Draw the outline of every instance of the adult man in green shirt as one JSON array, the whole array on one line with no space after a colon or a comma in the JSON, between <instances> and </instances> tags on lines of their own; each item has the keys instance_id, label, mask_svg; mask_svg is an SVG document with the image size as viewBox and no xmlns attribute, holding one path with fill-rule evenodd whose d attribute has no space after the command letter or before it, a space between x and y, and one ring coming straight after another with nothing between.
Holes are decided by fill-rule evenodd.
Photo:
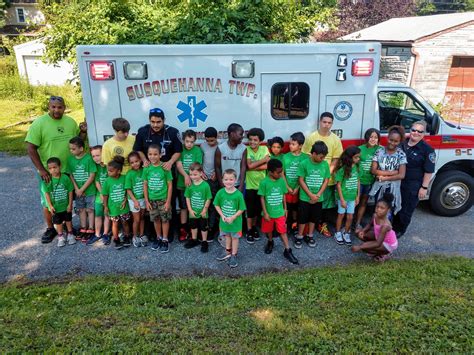
<instances>
[{"instance_id":1,"label":"adult man in green shirt","mask_svg":"<svg viewBox=\"0 0 474 355\"><path fill-rule=\"evenodd\" d=\"M51 157L58 157L61 162L61 168L63 172L66 168L66 161L69 154L69 140L78 135L85 140L87 132L87 126L85 122L81 123L79 129L77 124L71 117L64 115L66 106L63 98L58 96L51 96L49 100L48 109L48 114L43 115L34 120L27 133L25 140L28 154L34 165L37 170L41 185L41 181L48 183L52 180L47 168L46 161ZM48 243L52 241L57 234L52 222L52 216L48 208L44 194L40 188L41 201L44 219L47 225L47 228L41 239L42 243Z\"/></svg>"}]
</instances>

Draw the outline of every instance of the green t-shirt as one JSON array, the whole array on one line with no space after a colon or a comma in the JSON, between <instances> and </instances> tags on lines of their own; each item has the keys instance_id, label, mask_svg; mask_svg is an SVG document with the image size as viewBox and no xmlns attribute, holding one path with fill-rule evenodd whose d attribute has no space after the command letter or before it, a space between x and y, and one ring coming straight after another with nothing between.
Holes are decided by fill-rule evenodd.
<instances>
[{"instance_id":1,"label":"green t-shirt","mask_svg":"<svg viewBox=\"0 0 474 355\"><path fill-rule=\"evenodd\" d=\"M311 193L317 194L323 184L325 179L330 179L330 171L328 162L325 160L319 163L314 163L311 159L307 159L300 163L298 171L298 177L303 177L303 178ZM309 202L310 198L302 188L300 188L299 197L301 201ZM318 202L323 202L323 196L322 194Z\"/></svg>"},{"instance_id":2,"label":"green t-shirt","mask_svg":"<svg viewBox=\"0 0 474 355\"><path fill-rule=\"evenodd\" d=\"M199 185L193 184L186 188L185 193L185 197L190 199L191 208L195 213L197 218L200 218L200 215L204 207L207 200L211 200L212 196L210 186L207 182L203 181ZM206 213L206 219L208 216ZM190 218L193 218L190 214Z\"/></svg>"},{"instance_id":3,"label":"green t-shirt","mask_svg":"<svg viewBox=\"0 0 474 355\"><path fill-rule=\"evenodd\" d=\"M286 184L283 178L279 178L278 180L274 180L267 176L261 183L258 190L258 195L264 196L265 200L265 205L267 212L271 218L278 218L284 216L285 214L283 203L284 196L288 191Z\"/></svg>"},{"instance_id":4,"label":"green t-shirt","mask_svg":"<svg viewBox=\"0 0 474 355\"><path fill-rule=\"evenodd\" d=\"M65 173L67 160L69 154L69 140L79 134L79 129L77 123L71 117L64 115L58 120L52 118L48 113L35 119L28 130L25 141L30 143L38 147L38 153L43 166L47 169L47 160L51 157L58 157L61 162L61 171Z\"/></svg>"},{"instance_id":5,"label":"green t-shirt","mask_svg":"<svg viewBox=\"0 0 474 355\"><path fill-rule=\"evenodd\" d=\"M270 154L270 158L273 159L275 159L281 161L283 163L284 154L280 154L277 156L276 156L272 154Z\"/></svg>"},{"instance_id":6,"label":"green t-shirt","mask_svg":"<svg viewBox=\"0 0 474 355\"><path fill-rule=\"evenodd\" d=\"M61 174L59 178L52 177L50 182L46 184L43 180L42 183L42 192L50 194L51 201L56 213L68 211L67 210L69 203L69 193L75 189L69 177L65 174Z\"/></svg>"},{"instance_id":7,"label":"green t-shirt","mask_svg":"<svg viewBox=\"0 0 474 355\"><path fill-rule=\"evenodd\" d=\"M246 178L245 182L246 184L246 188L249 189L258 190L260 182L265 178L266 174L266 170L246 170ZM257 152L253 151L251 147L247 147L247 159L253 162L257 161L262 159L269 154L268 148L265 146L258 146Z\"/></svg>"},{"instance_id":8,"label":"green t-shirt","mask_svg":"<svg viewBox=\"0 0 474 355\"><path fill-rule=\"evenodd\" d=\"M375 146L370 148L365 144L359 146L360 150L361 150L359 166L359 175L360 183L364 185L371 185L375 180L374 174L373 176L371 172L372 159L375 153L380 146Z\"/></svg>"},{"instance_id":9,"label":"green t-shirt","mask_svg":"<svg viewBox=\"0 0 474 355\"><path fill-rule=\"evenodd\" d=\"M144 198L143 179L143 169L135 170L132 169L127 172L126 177L125 188L128 190L132 190L132 192L135 197L135 198L139 200Z\"/></svg>"},{"instance_id":10,"label":"green t-shirt","mask_svg":"<svg viewBox=\"0 0 474 355\"><path fill-rule=\"evenodd\" d=\"M229 193L223 188L217 192L214 201L214 205L220 207L225 217L231 217L239 211L245 211L246 207L243 195L240 191L236 189L233 193ZM242 230L242 215L239 215L231 224L227 223L220 219L219 226L222 232L230 233L241 232Z\"/></svg>"},{"instance_id":11,"label":"green t-shirt","mask_svg":"<svg viewBox=\"0 0 474 355\"><path fill-rule=\"evenodd\" d=\"M103 185L108 176L108 174L107 167L99 164L96 164L97 170L97 172L95 176L95 182L99 182L101 189ZM95 203L101 203L100 194L101 193L97 190Z\"/></svg>"},{"instance_id":12,"label":"green t-shirt","mask_svg":"<svg viewBox=\"0 0 474 355\"><path fill-rule=\"evenodd\" d=\"M298 181L298 169L301 163L305 160L309 159L309 155L302 153L297 156L290 152L289 152L284 155L283 160L283 167L285 175L288 185L292 190L299 186Z\"/></svg>"},{"instance_id":13,"label":"green t-shirt","mask_svg":"<svg viewBox=\"0 0 474 355\"><path fill-rule=\"evenodd\" d=\"M203 160L203 154L201 149L197 146L193 146L192 148L188 150L184 146L179 159L182 163L184 171L188 174L189 172L189 168L191 164L196 162L202 164ZM181 190L185 190L185 185L184 178L180 173L177 180L177 188Z\"/></svg>"},{"instance_id":14,"label":"green t-shirt","mask_svg":"<svg viewBox=\"0 0 474 355\"><path fill-rule=\"evenodd\" d=\"M126 202L125 175L121 175L117 178L108 177L102 186L102 195L108 195L108 201L107 205L109 209L109 215L112 217L120 216L129 212L129 208L128 201L122 209L122 205L125 199Z\"/></svg>"},{"instance_id":15,"label":"green t-shirt","mask_svg":"<svg viewBox=\"0 0 474 355\"><path fill-rule=\"evenodd\" d=\"M351 174L350 178L344 178L344 169L342 168L339 169L336 174L336 179L335 177L336 182L341 182L341 187L342 193L344 200L349 201L355 201L357 197L358 191L358 187L359 175L358 168L356 165L352 167Z\"/></svg>"},{"instance_id":16,"label":"green t-shirt","mask_svg":"<svg viewBox=\"0 0 474 355\"><path fill-rule=\"evenodd\" d=\"M172 180L171 172L164 169L160 166L149 165L148 167L144 168L143 175L142 174L143 181L147 181L148 189L148 199L152 201L161 200L166 200L168 192L168 181Z\"/></svg>"},{"instance_id":17,"label":"green t-shirt","mask_svg":"<svg viewBox=\"0 0 474 355\"><path fill-rule=\"evenodd\" d=\"M92 174L95 174L97 171L97 167L90 154L86 153L84 156L79 159L73 156L69 156L67 162L67 167L66 171L73 176L79 188L81 188ZM85 196L92 196L96 194L97 190L94 183L91 183L86 189L84 193Z\"/></svg>"}]
</instances>

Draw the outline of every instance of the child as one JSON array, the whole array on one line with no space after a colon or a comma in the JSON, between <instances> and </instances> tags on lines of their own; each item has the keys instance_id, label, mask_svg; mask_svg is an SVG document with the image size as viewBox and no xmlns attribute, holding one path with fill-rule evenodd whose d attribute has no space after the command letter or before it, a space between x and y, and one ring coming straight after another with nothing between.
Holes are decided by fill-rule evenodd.
<instances>
[{"instance_id":1,"label":"child","mask_svg":"<svg viewBox=\"0 0 474 355\"><path fill-rule=\"evenodd\" d=\"M374 128L369 128L364 135L365 143L359 146L360 151L361 149L359 168L360 192L360 199L357 210L356 227L356 234L362 229L361 222L366 210L367 203L370 191L375 178L371 171L372 160L375 153L379 148L380 132Z\"/></svg>"},{"instance_id":2,"label":"child","mask_svg":"<svg viewBox=\"0 0 474 355\"><path fill-rule=\"evenodd\" d=\"M317 141L312 145L310 159L307 159L300 163L298 171L298 181L300 186L298 214L298 233L295 240L295 248L301 249L303 238L309 247L315 247L316 243L313 236L316 224L320 222L322 211L323 194L328 185L330 176L330 170L329 165L325 158L328 153L328 147L323 141ZM308 235L303 236L306 225L308 228Z\"/></svg>"},{"instance_id":3,"label":"child","mask_svg":"<svg viewBox=\"0 0 474 355\"><path fill-rule=\"evenodd\" d=\"M190 165L195 162L202 164L202 151L195 145L196 137L196 132L192 130L188 130L183 133L183 142L184 140L183 150L179 159L176 164L177 169L179 173L177 183L177 193L180 211L180 224L179 241L182 242L186 240L188 236L188 233L186 229L186 225L188 217L187 212L186 199L184 195L184 191L186 187L191 185L191 181L188 174Z\"/></svg>"},{"instance_id":4,"label":"child","mask_svg":"<svg viewBox=\"0 0 474 355\"><path fill-rule=\"evenodd\" d=\"M234 186L237 178L237 174L232 168L224 171L222 178L224 188L220 189L216 195L214 202L214 204L218 213L221 218L219 224L221 233L225 235L226 241L226 249L223 255L217 258L217 260L222 261L229 260L228 263L231 268L234 268L238 266L237 257L239 239L242 235L242 215L246 209L244 198L242 193Z\"/></svg>"},{"instance_id":5,"label":"child","mask_svg":"<svg viewBox=\"0 0 474 355\"><path fill-rule=\"evenodd\" d=\"M266 174L267 164L270 155L267 147L259 145L265 138L263 129L257 128L253 128L248 131L248 144L246 158L247 171L246 172L246 182L245 201L247 208L247 226L246 241L250 244L254 244L255 240L259 240L259 233L256 227L257 221L257 217L261 216L261 208L260 199L258 195L259 186Z\"/></svg>"},{"instance_id":6,"label":"child","mask_svg":"<svg viewBox=\"0 0 474 355\"><path fill-rule=\"evenodd\" d=\"M94 210L96 190L94 182L97 169L96 165L92 159L91 155L85 152L85 144L82 138L78 137L74 137L69 142L69 149L72 155L68 157L66 172L70 174L70 177L75 189L75 207L79 210L80 224L80 230L77 239L81 239L85 244L95 232L94 227Z\"/></svg>"},{"instance_id":7,"label":"child","mask_svg":"<svg viewBox=\"0 0 474 355\"><path fill-rule=\"evenodd\" d=\"M297 223L298 197L300 188L298 182L298 169L302 161L307 160L309 156L301 152L301 150L305 140L305 135L301 132L296 132L290 136L289 149L290 151L283 156L283 164L284 178L287 184L288 193L285 196L288 212L288 225L295 235L297 232Z\"/></svg>"},{"instance_id":8,"label":"child","mask_svg":"<svg viewBox=\"0 0 474 355\"><path fill-rule=\"evenodd\" d=\"M150 214L150 221L154 223L155 231L158 239L152 243L152 250L158 250L162 253L167 253L169 249L168 235L169 231L169 222L171 218L172 176L170 171L164 169L161 165L160 158L161 146L158 144L151 144L148 149L148 158L150 165L145 168L143 173L144 187L144 195L146 203L146 207Z\"/></svg>"},{"instance_id":9,"label":"child","mask_svg":"<svg viewBox=\"0 0 474 355\"><path fill-rule=\"evenodd\" d=\"M203 169L200 163L193 163L189 168L189 174L192 184L186 188L185 192L186 202L189 213L189 225L191 230L192 238L186 242L185 247L187 249L193 248L199 244L198 238L198 229L200 230L202 239L201 246L201 252L205 253L208 252L208 244L207 240L208 232L208 211L212 196L210 186L202 179Z\"/></svg>"},{"instance_id":10,"label":"child","mask_svg":"<svg viewBox=\"0 0 474 355\"><path fill-rule=\"evenodd\" d=\"M143 176L142 161L138 152L132 151L127 158L131 168L126 175L125 183L125 187L127 191L129 207L133 217L133 222L132 229L133 235L132 242L135 247L146 246L148 243L148 237L144 233L144 224L145 202L143 188L143 181L142 174Z\"/></svg>"},{"instance_id":11,"label":"child","mask_svg":"<svg viewBox=\"0 0 474 355\"><path fill-rule=\"evenodd\" d=\"M353 246L351 251L356 252L363 251L369 255L372 255L376 261L382 262L389 258L393 252L397 249L398 245L396 234L392 228L388 215L392 207L394 196L390 193L385 193L381 199L377 202L374 215L370 223L365 226L357 235L363 242L361 245Z\"/></svg>"},{"instance_id":12,"label":"child","mask_svg":"<svg viewBox=\"0 0 474 355\"><path fill-rule=\"evenodd\" d=\"M268 145L270 152L270 158L273 159L277 159L281 161L283 160L283 152L284 142L282 138L277 136L269 140L268 141Z\"/></svg>"},{"instance_id":13,"label":"child","mask_svg":"<svg viewBox=\"0 0 474 355\"><path fill-rule=\"evenodd\" d=\"M216 233L218 230L218 215L212 202L219 188L219 184L215 170L215 153L218 147L217 130L213 127L208 127L204 132L205 142L200 145L200 147L203 153L203 162L204 178L209 185L211 190L212 198L209 210L209 225L208 242L212 242Z\"/></svg>"},{"instance_id":14,"label":"child","mask_svg":"<svg viewBox=\"0 0 474 355\"><path fill-rule=\"evenodd\" d=\"M51 175L51 179L49 183L42 182L42 192L44 193L48 206L48 208L52 215L52 221L56 230L58 233L58 247L63 247L67 244L71 245L76 243L75 236L73 235L72 220L72 209L73 193L74 187L69 177L65 174L61 174L61 163L59 158L55 157L52 157L47 160L47 166L48 170ZM64 233L63 228L63 222L65 222L68 233Z\"/></svg>"},{"instance_id":15,"label":"child","mask_svg":"<svg viewBox=\"0 0 474 355\"><path fill-rule=\"evenodd\" d=\"M285 249L283 254L285 258L294 264L298 264L298 260L294 256L289 246L286 223L286 202L284 197L288 190L285 182L282 178L283 166L282 162L276 159L271 159L268 163L268 176L263 179L259 186L258 193L263 211L262 225L262 232L267 233L268 241L265 250L266 255L272 252L274 244L273 237L274 225L277 233L281 236Z\"/></svg>"},{"instance_id":16,"label":"child","mask_svg":"<svg viewBox=\"0 0 474 355\"><path fill-rule=\"evenodd\" d=\"M121 156L126 159L129 153L133 151L133 147L135 142L135 136L129 134L130 129L130 125L128 121L124 118L116 118L112 120L112 127L115 132L114 136L104 142L102 150L102 161L106 164L113 159L113 157L117 155ZM130 168L127 160L125 160L125 163L122 173L124 176Z\"/></svg>"},{"instance_id":17,"label":"child","mask_svg":"<svg viewBox=\"0 0 474 355\"><path fill-rule=\"evenodd\" d=\"M96 164L97 170L95 178L95 185L97 190L94 207L95 217L95 235L87 241L87 245L91 245L102 238L103 244L105 245L109 245L111 240L109 233L110 227L110 218L104 214L104 209L102 191L102 186L108 176L107 166L101 161L102 146L97 145L90 148L90 151L92 158ZM101 234L102 227L103 225L103 234Z\"/></svg>"},{"instance_id":18,"label":"child","mask_svg":"<svg viewBox=\"0 0 474 355\"><path fill-rule=\"evenodd\" d=\"M351 237L350 230L352 223L355 207L359 201L359 190L360 192L359 179L358 164L360 160L360 149L356 146L350 146L345 150L344 150L339 161L339 169L336 174L336 186L338 194L338 214L336 224L336 232L334 236L337 243L351 245ZM346 218L345 229L341 229L344 216L345 214Z\"/></svg>"},{"instance_id":19,"label":"child","mask_svg":"<svg viewBox=\"0 0 474 355\"><path fill-rule=\"evenodd\" d=\"M104 211L106 215L109 215L112 222L112 232L115 248L118 250L131 245L129 224L130 214L126 196L125 181L125 176L121 175L125 160L122 156L115 156L107 165L108 177L102 186L102 194L104 198ZM121 223L123 230L123 243L119 237L119 227Z\"/></svg>"}]
</instances>

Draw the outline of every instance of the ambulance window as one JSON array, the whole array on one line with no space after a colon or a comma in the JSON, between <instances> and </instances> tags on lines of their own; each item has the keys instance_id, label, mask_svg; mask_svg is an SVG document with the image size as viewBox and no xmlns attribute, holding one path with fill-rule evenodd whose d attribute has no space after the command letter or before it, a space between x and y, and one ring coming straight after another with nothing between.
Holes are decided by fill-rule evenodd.
<instances>
[{"instance_id":1,"label":"ambulance window","mask_svg":"<svg viewBox=\"0 0 474 355\"><path fill-rule=\"evenodd\" d=\"M308 116L309 108L309 85L303 82L292 82L290 83L277 83L272 86L271 93L271 113L273 118L277 120L298 119L303 119Z\"/></svg>"},{"instance_id":2,"label":"ambulance window","mask_svg":"<svg viewBox=\"0 0 474 355\"><path fill-rule=\"evenodd\" d=\"M419 102L408 93L400 91L383 91L378 94L380 125L380 129L382 132L387 130L391 125L400 125L407 129L409 129L414 122L425 119L426 115L426 110Z\"/></svg>"}]
</instances>

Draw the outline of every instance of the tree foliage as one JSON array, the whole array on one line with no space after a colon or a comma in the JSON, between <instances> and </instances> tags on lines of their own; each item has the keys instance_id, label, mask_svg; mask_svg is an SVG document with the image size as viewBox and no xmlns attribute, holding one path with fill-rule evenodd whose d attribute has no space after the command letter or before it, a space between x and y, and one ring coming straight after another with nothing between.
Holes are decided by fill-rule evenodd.
<instances>
[{"instance_id":1,"label":"tree foliage","mask_svg":"<svg viewBox=\"0 0 474 355\"><path fill-rule=\"evenodd\" d=\"M75 62L75 47L80 44L180 44L203 43L246 43L306 41L317 26L334 27L333 16L337 0L300 1L282 0L192 0L133 1L122 0L66 1L43 0L40 5L50 26L44 33L47 46L46 56L50 61L55 62L64 59Z\"/></svg>"}]
</instances>

